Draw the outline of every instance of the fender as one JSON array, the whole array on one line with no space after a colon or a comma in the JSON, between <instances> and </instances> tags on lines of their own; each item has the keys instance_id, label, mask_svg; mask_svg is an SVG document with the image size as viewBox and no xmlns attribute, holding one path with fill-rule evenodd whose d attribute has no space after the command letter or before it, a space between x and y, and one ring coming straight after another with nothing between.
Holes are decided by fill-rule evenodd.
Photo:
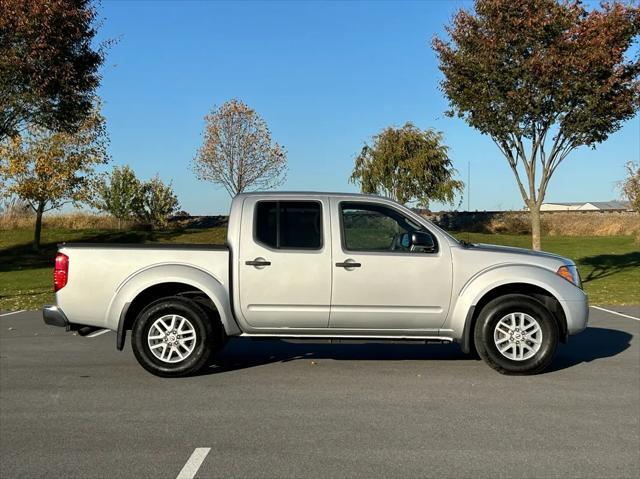
<instances>
[{"instance_id":1,"label":"fender","mask_svg":"<svg viewBox=\"0 0 640 479\"><path fill-rule=\"evenodd\" d=\"M150 287L164 283L183 283L203 291L214 304L220 316L221 321L227 335L237 335L241 332L237 325L230 308L229 297L229 286L210 273L192 264L173 263L169 264L164 263L147 267L132 274L119 285L109 305L105 318L105 323L108 328L119 331L118 346L124 341L123 332L123 326L126 310L131 302L142 292Z\"/></svg>"},{"instance_id":2,"label":"fender","mask_svg":"<svg viewBox=\"0 0 640 479\"><path fill-rule=\"evenodd\" d=\"M567 319L570 320L571 313L565 301L580 301L584 296L584 292L549 269L529 264L498 264L483 270L471 277L462 287L453 299L454 305L443 326L442 334L447 334L460 339L464 347L466 342L465 335L471 335L470 325L475 307L485 294L498 287L516 283L533 285L545 290L558 299Z\"/></svg>"}]
</instances>

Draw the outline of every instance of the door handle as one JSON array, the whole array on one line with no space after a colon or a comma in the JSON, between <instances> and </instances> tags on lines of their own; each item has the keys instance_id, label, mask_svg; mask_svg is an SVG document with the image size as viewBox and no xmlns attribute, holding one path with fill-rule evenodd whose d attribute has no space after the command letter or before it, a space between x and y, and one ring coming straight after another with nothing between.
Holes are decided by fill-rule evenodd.
<instances>
[{"instance_id":1,"label":"door handle","mask_svg":"<svg viewBox=\"0 0 640 479\"><path fill-rule=\"evenodd\" d=\"M348 261L350 260L343 262L338 262L334 265L337 267L348 268L353 268L362 267L361 263L353 261L354 260Z\"/></svg>"},{"instance_id":2,"label":"door handle","mask_svg":"<svg viewBox=\"0 0 640 479\"><path fill-rule=\"evenodd\" d=\"M262 258L256 258L256 259L248 261L245 262L246 265L258 267L263 267L271 265L271 262L266 260Z\"/></svg>"}]
</instances>

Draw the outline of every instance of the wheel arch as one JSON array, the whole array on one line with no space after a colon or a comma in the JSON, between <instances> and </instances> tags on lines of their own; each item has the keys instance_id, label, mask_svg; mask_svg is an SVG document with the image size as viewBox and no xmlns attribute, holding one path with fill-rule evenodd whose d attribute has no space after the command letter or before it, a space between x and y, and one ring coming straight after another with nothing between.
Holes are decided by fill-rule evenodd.
<instances>
[{"instance_id":1,"label":"wheel arch","mask_svg":"<svg viewBox=\"0 0 640 479\"><path fill-rule=\"evenodd\" d=\"M537 300L543 304L556 320L559 328L561 342L566 343L568 335L568 330L566 316L559 300L550 292L542 287L527 283L509 283L497 287L489 291L481 297L477 304L473 305L465 323L463 338L461 342L461 347L466 354L474 351L474 345L473 332L478 317L484 306L494 299L510 294L523 294Z\"/></svg>"},{"instance_id":2,"label":"wheel arch","mask_svg":"<svg viewBox=\"0 0 640 479\"><path fill-rule=\"evenodd\" d=\"M463 292L459 296L449 322L455 336L459 337L462 350L466 353L473 352L473 328L482 307L497 297L509 294L524 294L530 296L539 301L548 309L558 323L561 341L566 342L568 335L567 315L564 306L560 300L569 287L573 287L569 282L548 270L533 266L520 266L509 268L498 268L477 277L463 288Z\"/></svg>"},{"instance_id":3,"label":"wheel arch","mask_svg":"<svg viewBox=\"0 0 640 479\"><path fill-rule=\"evenodd\" d=\"M179 295L196 297L201 303L217 313L227 335L235 335L240 333L230 308L228 287L219 280L209 273L191 265L174 264L170 265L165 264L151 267L129 277L117 290L109 306L106 319L111 328L117 331L117 349L123 350L127 330L131 328L136 317L145 306L154 301L163 297Z\"/></svg>"}]
</instances>

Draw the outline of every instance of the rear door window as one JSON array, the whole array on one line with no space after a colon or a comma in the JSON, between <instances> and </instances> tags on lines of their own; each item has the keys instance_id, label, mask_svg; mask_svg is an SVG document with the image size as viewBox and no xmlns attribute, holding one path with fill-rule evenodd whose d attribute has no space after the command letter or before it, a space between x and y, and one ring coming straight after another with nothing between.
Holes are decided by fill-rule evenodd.
<instances>
[{"instance_id":1,"label":"rear door window","mask_svg":"<svg viewBox=\"0 0 640 479\"><path fill-rule=\"evenodd\" d=\"M254 237L257 242L274 249L305 249L316 250L322 248L322 207L319 201L261 201L256 204L255 213Z\"/></svg>"}]
</instances>

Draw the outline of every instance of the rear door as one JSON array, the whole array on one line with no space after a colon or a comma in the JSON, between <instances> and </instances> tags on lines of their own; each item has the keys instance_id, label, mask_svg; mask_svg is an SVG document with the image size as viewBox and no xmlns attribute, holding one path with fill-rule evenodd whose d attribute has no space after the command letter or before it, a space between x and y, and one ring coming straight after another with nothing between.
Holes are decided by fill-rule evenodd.
<instances>
[{"instance_id":1,"label":"rear door","mask_svg":"<svg viewBox=\"0 0 640 479\"><path fill-rule=\"evenodd\" d=\"M373 202L344 200L332 197L333 245L332 269L333 279L330 328L393 330L438 330L443 323L449 307L452 279L452 266L449 247L443 242L438 243L436 235L404 214L401 210L391 205ZM415 231L421 231L431 234L436 247L431 251L415 250L409 247L407 235Z\"/></svg>"},{"instance_id":2,"label":"rear door","mask_svg":"<svg viewBox=\"0 0 640 479\"><path fill-rule=\"evenodd\" d=\"M311 198L307 197L254 197L248 196L243 204L239 260L239 288L240 308L246 322L255 328L324 328L328 326L331 292L331 251L328 201L326 197Z\"/></svg>"}]
</instances>

